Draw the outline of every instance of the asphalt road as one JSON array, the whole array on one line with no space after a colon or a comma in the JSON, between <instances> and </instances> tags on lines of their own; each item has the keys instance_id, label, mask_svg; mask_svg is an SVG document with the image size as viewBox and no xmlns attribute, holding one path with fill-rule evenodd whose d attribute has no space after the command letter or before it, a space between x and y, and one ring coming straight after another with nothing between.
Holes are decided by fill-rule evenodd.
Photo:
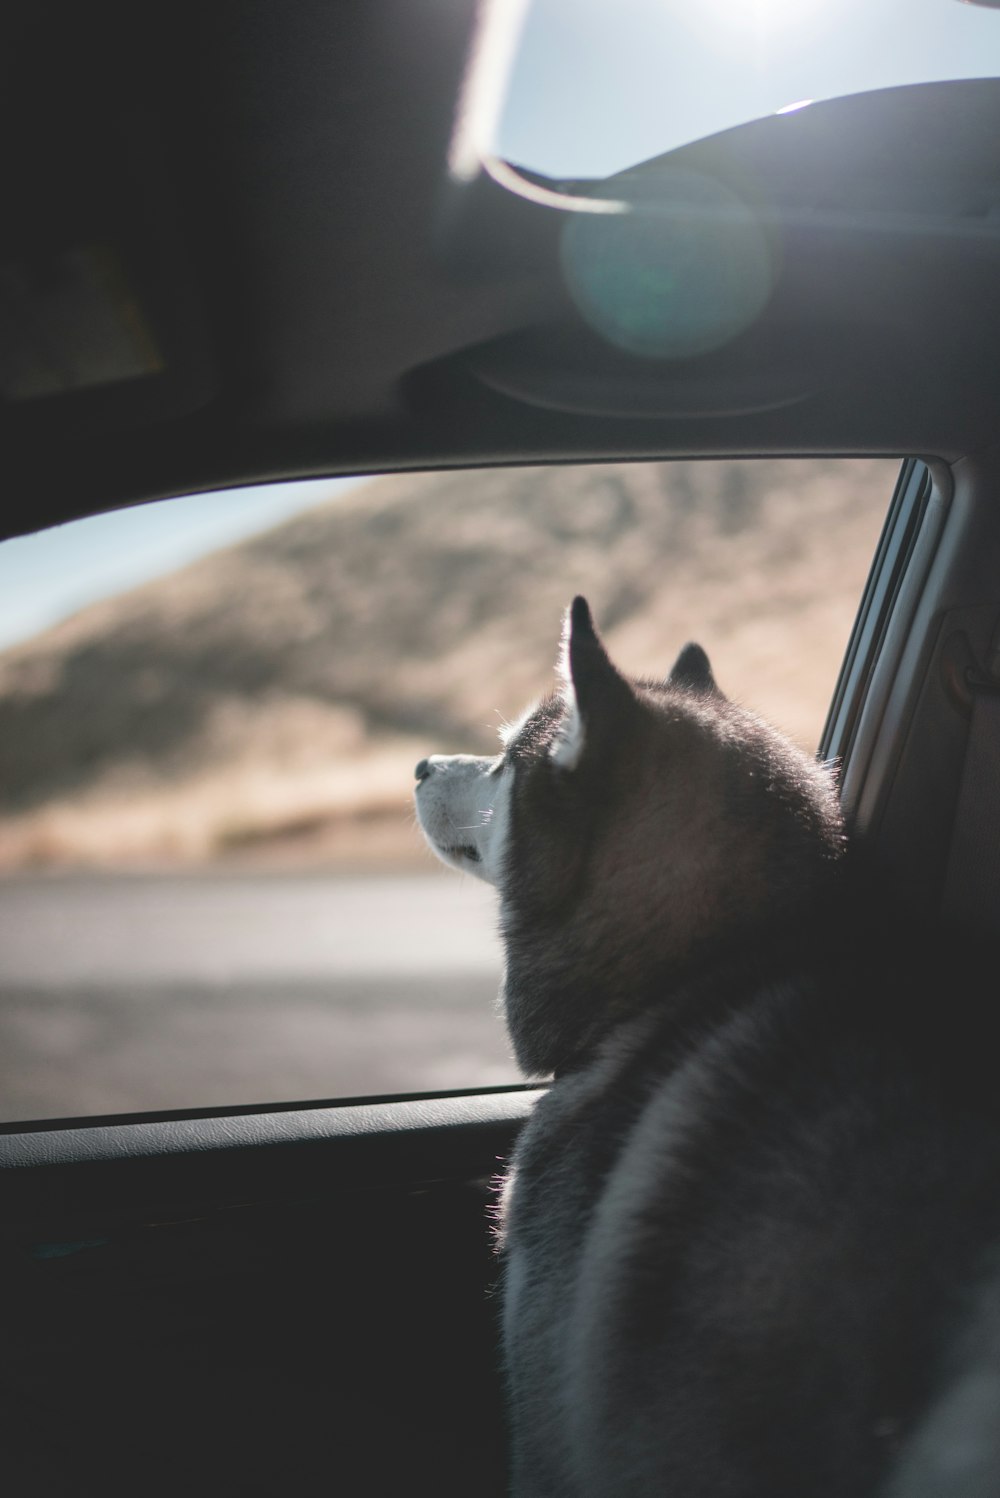
<instances>
[{"instance_id":1,"label":"asphalt road","mask_svg":"<svg viewBox=\"0 0 1000 1498\"><path fill-rule=\"evenodd\" d=\"M316 875L79 876L18 878L0 881L0 1121L116 1112L288 1101L495 1084L519 1080L495 1006L501 961L492 891L475 881L434 873L423 876L342 878Z\"/></svg>"}]
</instances>

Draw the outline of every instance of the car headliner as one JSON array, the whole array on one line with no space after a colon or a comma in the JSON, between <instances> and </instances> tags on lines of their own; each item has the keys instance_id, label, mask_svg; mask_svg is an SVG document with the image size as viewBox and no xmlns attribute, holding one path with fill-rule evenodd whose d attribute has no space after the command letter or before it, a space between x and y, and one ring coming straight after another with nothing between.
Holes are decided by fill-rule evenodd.
<instances>
[{"instance_id":1,"label":"car headliner","mask_svg":"<svg viewBox=\"0 0 1000 1498\"><path fill-rule=\"evenodd\" d=\"M34 0L8 19L4 67L6 222L0 233L0 271L35 291L18 305L21 344L7 331L3 374L4 534L144 499L271 478L514 462L789 453L915 453L952 460L993 444L1000 342L1000 81L933 83L840 100L754 123L674 152L671 161L749 191L764 226L782 245L779 282L755 325L719 350L683 360L657 360L614 351L585 325L566 292L557 248L564 211L510 192L484 173L461 188L447 178L447 152L475 11L471 0L415 6L401 0L179 3L144 7ZM39 337L45 285L68 253L91 245L110 255L162 359L159 372L27 397L17 384L18 349ZM541 184L561 192L587 193L587 184Z\"/></svg>"}]
</instances>

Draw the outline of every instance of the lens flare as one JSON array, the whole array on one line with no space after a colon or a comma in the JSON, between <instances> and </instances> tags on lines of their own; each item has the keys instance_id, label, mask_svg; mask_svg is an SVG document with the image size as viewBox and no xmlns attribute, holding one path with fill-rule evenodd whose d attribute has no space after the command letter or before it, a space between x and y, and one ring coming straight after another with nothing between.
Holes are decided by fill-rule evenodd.
<instances>
[{"instance_id":1,"label":"lens flare","mask_svg":"<svg viewBox=\"0 0 1000 1498\"><path fill-rule=\"evenodd\" d=\"M649 358L680 360L717 349L746 329L764 308L773 289L775 270L771 241L755 213L735 192L717 180L697 172L669 167L631 179L613 178L597 190L628 201L629 211L615 216L570 215L561 236L561 261L566 284L582 316L594 330L618 348Z\"/></svg>"}]
</instances>

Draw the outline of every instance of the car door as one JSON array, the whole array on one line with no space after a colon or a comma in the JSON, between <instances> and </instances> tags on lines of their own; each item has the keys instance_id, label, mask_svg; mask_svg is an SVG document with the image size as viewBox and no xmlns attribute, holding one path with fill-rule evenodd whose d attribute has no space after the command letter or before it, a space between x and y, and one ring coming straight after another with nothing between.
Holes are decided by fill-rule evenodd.
<instances>
[{"instance_id":1,"label":"car door","mask_svg":"<svg viewBox=\"0 0 1000 1498\"><path fill-rule=\"evenodd\" d=\"M2 1393L5 1482L10 1493L286 1493L299 1491L392 1492L431 1482L439 1492L504 1492L504 1447L496 1356L495 1269L486 1213L491 1179L509 1151L533 1095L518 1091L126 1122L101 1121L7 1133L2 1137L7 1351Z\"/></svg>"},{"instance_id":2,"label":"car door","mask_svg":"<svg viewBox=\"0 0 1000 1498\"><path fill-rule=\"evenodd\" d=\"M6 1472L15 1492L283 1493L325 1484L349 1492L393 1492L424 1484L444 1493L505 1491L505 1439L498 1353L498 1266L491 1225L496 1183L538 1090L513 1084L455 1091L6 1123L0 1135L0 1187L7 1310L2 1404ZM886 724L884 701L903 691L912 718L923 690L906 659L934 649L920 618L940 615L928 595L950 510L944 475L911 461L901 472L832 708L822 753L842 756L845 787L858 807L881 803L896 815L880 762L925 764L941 753L930 731L921 745L898 713ZM939 860L939 837L918 862L932 883ZM863 811L854 816L870 836L875 818ZM934 819L920 817L926 837Z\"/></svg>"}]
</instances>

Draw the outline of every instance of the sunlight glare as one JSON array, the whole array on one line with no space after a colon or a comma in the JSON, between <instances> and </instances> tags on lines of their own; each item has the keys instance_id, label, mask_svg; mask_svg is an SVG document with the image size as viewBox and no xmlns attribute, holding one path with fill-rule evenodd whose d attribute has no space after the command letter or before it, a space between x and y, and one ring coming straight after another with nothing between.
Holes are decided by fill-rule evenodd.
<instances>
[{"instance_id":1,"label":"sunlight glare","mask_svg":"<svg viewBox=\"0 0 1000 1498\"><path fill-rule=\"evenodd\" d=\"M449 172L454 181L467 183L474 180L486 158L493 154L492 149L509 84L510 74L515 61L530 0L482 0L471 51L459 96L448 155Z\"/></svg>"},{"instance_id":2,"label":"sunlight glare","mask_svg":"<svg viewBox=\"0 0 1000 1498\"><path fill-rule=\"evenodd\" d=\"M712 38L719 52L731 51L749 46L765 48L772 56L815 39L817 34L844 20L847 7L841 0L698 0L697 6L690 7L686 22L692 29Z\"/></svg>"}]
</instances>

